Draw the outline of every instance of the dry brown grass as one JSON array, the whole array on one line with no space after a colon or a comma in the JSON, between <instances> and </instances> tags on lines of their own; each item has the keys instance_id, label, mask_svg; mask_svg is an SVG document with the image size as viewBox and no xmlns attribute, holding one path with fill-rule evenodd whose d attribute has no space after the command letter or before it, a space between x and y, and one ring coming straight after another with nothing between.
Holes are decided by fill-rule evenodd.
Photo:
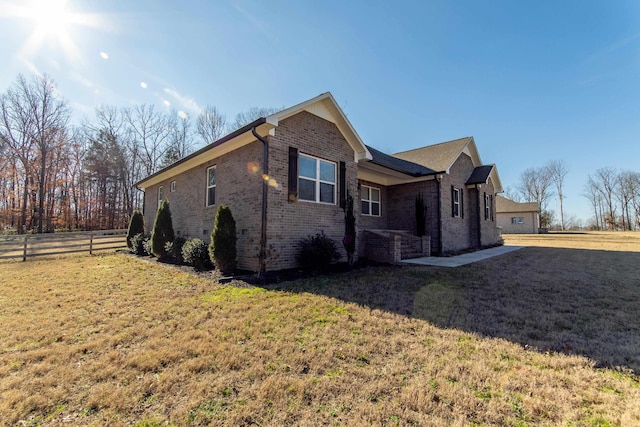
<instances>
[{"instance_id":1,"label":"dry brown grass","mask_svg":"<svg viewBox=\"0 0 640 427\"><path fill-rule=\"evenodd\" d=\"M91 257L85 256L0 264L0 425L441 425L640 425L640 382L631 369L638 369L638 295L639 281L625 264L639 259L600 258L604 251L558 252L566 249L527 248L497 259L452 270L433 267L375 268L257 288L238 282L226 286L165 266L122 255ZM605 345L629 345L616 352L594 348L608 331L620 340ZM598 317L598 303L608 319L617 310L622 317L602 323ZM582 316L579 303L594 298L598 301ZM555 349L547 335L573 347ZM529 336L543 320L546 329L537 336ZM593 315L594 327L580 322ZM597 288L583 298L579 295L591 287ZM534 307L548 307L539 314Z\"/></svg>"}]
</instances>

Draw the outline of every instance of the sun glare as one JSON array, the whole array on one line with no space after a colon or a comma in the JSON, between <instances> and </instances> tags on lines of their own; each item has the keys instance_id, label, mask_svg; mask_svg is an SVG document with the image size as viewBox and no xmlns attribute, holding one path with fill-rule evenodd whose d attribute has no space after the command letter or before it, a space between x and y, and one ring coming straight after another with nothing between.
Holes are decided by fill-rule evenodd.
<instances>
[{"instance_id":1,"label":"sun glare","mask_svg":"<svg viewBox=\"0 0 640 427\"><path fill-rule=\"evenodd\" d=\"M35 26L34 31L39 34L45 37L59 37L66 33L68 25L72 22L72 17L71 12L67 10L67 0L43 0L33 2L30 6L30 18Z\"/></svg>"},{"instance_id":2,"label":"sun glare","mask_svg":"<svg viewBox=\"0 0 640 427\"><path fill-rule=\"evenodd\" d=\"M84 26L82 27L104 28L105 24L103 20L99 15L82 13L73 10L70 0L36 0L16 1L0 0L0 16L19 19L26 23L29 33L21 50L27 56L36 54L45 44L53 48L61 49L63 53L72 59L77 59L80 55L74 37L78 37L75 27Z\"/></svg>"}]
</instances>

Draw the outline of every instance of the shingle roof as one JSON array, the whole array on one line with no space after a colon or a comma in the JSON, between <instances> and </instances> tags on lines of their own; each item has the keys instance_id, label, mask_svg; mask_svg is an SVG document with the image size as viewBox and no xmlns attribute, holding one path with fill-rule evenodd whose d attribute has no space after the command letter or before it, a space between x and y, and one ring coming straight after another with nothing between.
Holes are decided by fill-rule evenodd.
<instances>
[{"instance_id":1,"label":"shingle roof","mask_svg":"<svg viewBox=\"0 0 640 427\"><path fill-rule=\"evenodd\" d=\"M423 176L436 174L438 172L416 163L391 156L381 152L369 146L366 146L372 156L371 162L412 176Z\"/></svg>"},{"instance_id":2,"label":"shingle roof","mask_svg":"<svg viewBox=\"0 0 640 427\"><path fill-rule=\"evenodd\" d=\"M485 165L474 168L474 169L471 175L466 183L467 185L480 184L487 183L489 176L493 169L495 165Z\"/></svg>"},{"instance_id":3,"label":"shingle roof","mask_svg":"<svg viewBox=\"0 0 640 427\"><path fill-rule=\"evenodd\" d=\"M448 170L458 157L464 148L472 139L472 137L465 137L459 139L428 146L403 152L393 154L394 157L422 165L436 171L441 172Z\"/></svg>"},{"instance_id":4,"label":"shingle roof","mask_svg":"<svg viewBox=\"0 0 640 427\"><path fill-rule=\"evenodd\" d=\"M523 203L517 202L499 195L496 195L496 213L505 213L528 212L539 212L540 210L539 204L534 202L530 203Z\"/></svg>"}]
</instances>

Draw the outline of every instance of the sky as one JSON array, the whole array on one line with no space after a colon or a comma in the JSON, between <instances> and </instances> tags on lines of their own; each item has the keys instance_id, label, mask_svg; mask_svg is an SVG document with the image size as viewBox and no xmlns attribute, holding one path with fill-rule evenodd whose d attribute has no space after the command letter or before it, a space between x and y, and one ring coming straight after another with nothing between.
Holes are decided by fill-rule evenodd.
<instances>
[{"instance_id":1,"label":"sky","mask_svg":"<svg viewBox=\"0 0 640 427\"><path fill-rule=\"evenodd\" d=\"M14 84L18 75L46 74L53 78L61 95L69 101L77 124L101 105L124 107L145 103L167 112L195 117L207 105L216 106L231 122L236 114L252 107L289 107L330 90L364 142L388 154L473 135L484 164L496 163L503 187L517 188L522 171L557 159L565 162L569 171L565 183L565 215L587 220L590 216L590 204L582 194L589 174L602 167L640 172L640 0L503 1L499 0L349 1L242 1L108 0L104 1L52 0L0 0L0 93ZM556 199L548 207L558 211Z\"/></svg>"}]
</instances>

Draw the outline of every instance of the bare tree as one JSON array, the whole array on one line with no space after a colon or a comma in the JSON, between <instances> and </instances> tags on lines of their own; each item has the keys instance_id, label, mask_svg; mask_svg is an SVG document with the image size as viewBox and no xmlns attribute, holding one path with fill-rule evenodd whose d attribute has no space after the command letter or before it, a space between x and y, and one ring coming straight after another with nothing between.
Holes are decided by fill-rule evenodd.
<instances>
[{"instance_id":1,"label":"bare tree","mask_svg":"<svg viewBox=\"0 0 640 427\"><path fill-rule=\"evenodd\" d=\"M597 170L595 174L594 180L597 185L597 189L601 193L604 206L606 210L604 218L604 223L608 229L616 229L617 225L617 210L614 201L615 194L618 186L618 181L617 172L611 168L605 167Z\"/></svg>"},{"instance_id":2,"label":"bare tree","mask_svg":"<svg viewBox=\"0 0 640 427\"><path fill-rule=\"evenodd\" d=\"M20 217L18 225L19 232L24 232L27 219L27 208L29 201L29 188L32 181L32 163L35 157L33 133L34 121L21 95L18 82L0 97L0 112L1 116L0 129L0 134L4 145L20 163L21 169L16 171L22 175L22 199L20 203ZM25 80L23 76L19 75L18 80Z\"/></svg>"},{"instance_id":3,"label":"bare tree","mask_svg":"<svg viewBox=\"0 0 640 427\"><path fill-rule=\"evenodd\" d=\"M197 116L196 127L196 132L202 139L205 145L213 142L219 139L224 134L226 127L226 117L218 111L215 106L208 106Z\"/></svg>"},{"instance_id":4,"label":"bare tree","mask_svg":"<svg viewBox=\"0 0 640 427\"><path fill-rule=\"evenodd\" d=\"M632 230L637 222L637 217L635 208L640 190L640 173L629 171L623 171L618 174L617 181L618 179L616 196L620 204L622 213L621 215L621 219L623 230Z\"/></svg>"},{"instance_id":5,"label":"bare tree","mask_svg":"<svg viewBox=\"0 0 640 427\"><path fill-rule=\"evenodd\" d=\"M595 228L599 230L603 228L603 224L602 217L600 213L601 209L602 198L601 193L598 188L598 184L595 182L590 175L584 190L583 196L587 198L590 202L593 209L595 224Z\"/></svg>"},{"instance_id":6,"label":"bare tree","mask_svg":"<svg viewBox=\"0 0 640 427\"><path fill-rule=\"evenodd\" d=\"M552 182L548 168L542 167L540 168L530 168L526 170L521 174L518 189L523 199L527 202L535 202L539 204L541 210L540 221L540 227L546 227L550 225L550 213L547 209L549 199L552 194L550 189Z\"/></svg>"},{"instance_id":7,"label":"bare tree","mask_svg":"<svg viewBox=\"0 0 640 427\"><path fill-rule=\"evenodd\" d=\"M186 156L192 152L194 144L193 143L190 117L187 116L183 118L173 111L167 118L167 124L169 131L168 147L162 160L159 167L163 168L168 166Z\"/></svg>"},{"instance_id":8,"label":"bare tree","mask_svg":"<svg viewBox=\"0 0 640 427\"><path fill-rule=\"evenodd\" d=\"M153 106L143 105L136 106L131 109L125 109L123 114L124 120L128 128L129 137L132 142L137 148L139 158L143 165L146 175L150 175L158 170L161 160L164 156L168 148L169 130L167 123L166 117L158 113Z\"/></svg>"},{"instance_id":9,"label":"bare tree","mask_svg":"<svg viewBox=\"0 0 640 427\"><path fill-rule=\"evenodd\" d=\"M559 202L560 212L561 230L565 231L565 224L563 206L563 201L564 197L563 190L564 183L568 170L566 164L563 160L552 160L545 166L555 187Z\"/></svg>"},{"instance_id":10,"label":"bare tree","mask_svg":"<svg viewBox=\"0 0 640 427\"><path fill-rule=\"evenodd\" d=\"M284 109L284 107L279 108L273 107L252 107L245 112L241 112L236 115L234 123L231 125L229 130L232 131L240 128L246 125L259 118L266 117Z\"/></svg>"}]
</instances>

